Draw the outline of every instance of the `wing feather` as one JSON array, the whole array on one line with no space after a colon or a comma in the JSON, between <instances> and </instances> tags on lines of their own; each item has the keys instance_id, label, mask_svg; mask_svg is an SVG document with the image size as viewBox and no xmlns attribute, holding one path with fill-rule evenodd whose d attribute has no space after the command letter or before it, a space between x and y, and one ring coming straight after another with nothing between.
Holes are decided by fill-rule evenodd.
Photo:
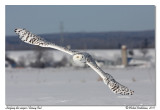
<instances>
[{"instance_id":1,"label":"wing feather","mask_svg":"<svg viewBox=\"0 0 160 110\"><path fill-rule=\"evenodd\" d=\"M18 34L20 39L24 42L29 44L36 45L43 47L47 47L56 49L69 54L71 55L75 54L75 51L72 51L67 48L60 46L57 45L53 43L49 42L48 42L42 38L36 35L35 35L28 31L24 29L15 29L15 32Z\"/></svg>"},{"instance_id":2,"label":"wing feather","mask_svg":"<svg viewBox=\"0 0 160 110\"><path fill-rule=\"evenodd\" d=\"M94 59L90 56L89 56L86 61L86 65L87 64L95 71L101 76L105 84L108 85L109 89L113 92L117 94L126 95L133 95L134 91L131 90L117 82L110 74L104 72L96 63Z\"/></svg>"}]
</instances>

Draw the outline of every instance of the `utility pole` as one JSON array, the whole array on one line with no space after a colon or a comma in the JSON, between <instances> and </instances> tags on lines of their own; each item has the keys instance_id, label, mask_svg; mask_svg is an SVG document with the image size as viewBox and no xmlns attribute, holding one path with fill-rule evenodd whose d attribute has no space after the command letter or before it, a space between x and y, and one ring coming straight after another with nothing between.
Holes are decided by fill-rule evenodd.
<instances>
[{"instance_id":1,"label":"utility pole","mask_svg":"<svg viewBox=\"0 0 160 110\"><path fill-rule=\"evenodd\" d=\"M64 37L63 39L64 35L64 25L62 21L60 23L60 44L62 45L64 41Z\"/></svg>"}]
</instances>

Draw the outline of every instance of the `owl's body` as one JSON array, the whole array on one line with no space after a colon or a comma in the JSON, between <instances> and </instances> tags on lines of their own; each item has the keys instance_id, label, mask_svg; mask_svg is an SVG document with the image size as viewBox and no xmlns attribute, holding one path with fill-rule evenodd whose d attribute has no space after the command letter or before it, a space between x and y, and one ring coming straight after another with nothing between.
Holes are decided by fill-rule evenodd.
<instances>
[{"instance_id":1,"label":"owl's body","mask_svg":"<svg viewBox=\"0 0 160 110\"><path fill-rule=\"evenodd\" d=\"M15 31L19 36L20 39L25 42L29 44L36 45L43 47L53 48L64 52L69 54L72 55L74 63L75 62L80 63L84 63L91 67L94 71L98 73L103 80L106 85L108 85L108 86L114 93L124 95L131 95L135 92L131 90L124 86L120 84L116 81L115 80L110 74L106 73L97 65L95 61L90 54L86 53L87 52L82 52L72 51L68 49L57 45L53 43L48 42L41 38L35 35L24 29L15 29Z\"/></svg>"}]
</instances>

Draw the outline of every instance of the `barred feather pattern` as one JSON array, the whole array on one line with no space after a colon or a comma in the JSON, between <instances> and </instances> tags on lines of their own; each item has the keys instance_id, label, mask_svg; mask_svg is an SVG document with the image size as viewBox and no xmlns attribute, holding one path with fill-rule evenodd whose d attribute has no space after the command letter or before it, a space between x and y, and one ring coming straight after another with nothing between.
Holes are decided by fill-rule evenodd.
<instances>
[{"instance_id":1,"label":"barred feather pattern","mask_svg":"<svg viewBox=\"0 0 160 110\"><path fill-rule=\"evenodd\" d=\"M46 41L40 37L36 35L35 35L28 31L24 29L15 29L16 34L18 34L20 39L24 42L34 45L38 45L42 47L45 47L49 45L50 43Z\"/></svg>"},{"instance_id":2,"label":"barred feather pattern","mask_svg":"<svg viewBox=\"0 0 160 110\"><path fill-rule=\"evenodd\" d=\"M92 57L93 56L89 55L88 56L86 59L86 63L94 70L102 77L103 81L107 86L108 84L109 89L116 94L127 95L133 95L134 91L131 90L117 82L110 74L106 73L97 65L95 61Z\"/></svg>"},{"instance_id":3,"label":"barred feather pattern","mask_svg":"<svg viewBox=\"0 0 160 110\"><path fill-rule=\"evenodd\" d=\"M67 53L71 55L75 54L76 52L77 51L72 51L65 47L59 46L53 43L49 42L48 42L42 38L38 36L33 34L25 29L23 29L17 28L19 29L15 29L16 34L18 34L20 39L24 42L29 44L36 45L43 47L53 48Z\"/></svg>"},{"instance_id":4,"label":"barred feather pattern","mask_svg":"<svg viewBox=\"0 0 160 110\"><path fill-rule=\"evenodd\" d=\"M108 86L114 93L124 95L133 95L134 91L131 90L117 82L110 74L106 73L105 72L106 76L103 80L106 85L108 85Z\"/></svg>"}]
</instances>

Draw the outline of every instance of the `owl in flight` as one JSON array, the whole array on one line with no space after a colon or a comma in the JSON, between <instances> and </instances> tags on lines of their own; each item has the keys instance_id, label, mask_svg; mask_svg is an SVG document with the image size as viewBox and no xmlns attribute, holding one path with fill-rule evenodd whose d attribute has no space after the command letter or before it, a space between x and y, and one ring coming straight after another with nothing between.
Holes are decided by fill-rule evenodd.
<instances>
[{"instance_id":1,"label":"owl in flight","mask_svg":"<svg viewBox=\"0 0 160 110\"><path fill-rule=\"evenodd\" d=\"M33 34L25 29L23 29L17 28L16 30L15 28L15 33L19 35L19 37L23 42L34 45L37 45L41 47L46 47L56 49L60 51L64 52L72 56L73 57L73 61L87 64L89 66L96 72L98 73L103 80L106 85L108 85L109 89L116 94L127 95L133 95L134 91L131 90L117 82L111 75L105 72L97 65L95 61L90 54L89 54L85 52L81 52L69 50L70 49L60 46L59 46L53 43L47 41L38 36Z\"/></svg>"}]
</instances>

